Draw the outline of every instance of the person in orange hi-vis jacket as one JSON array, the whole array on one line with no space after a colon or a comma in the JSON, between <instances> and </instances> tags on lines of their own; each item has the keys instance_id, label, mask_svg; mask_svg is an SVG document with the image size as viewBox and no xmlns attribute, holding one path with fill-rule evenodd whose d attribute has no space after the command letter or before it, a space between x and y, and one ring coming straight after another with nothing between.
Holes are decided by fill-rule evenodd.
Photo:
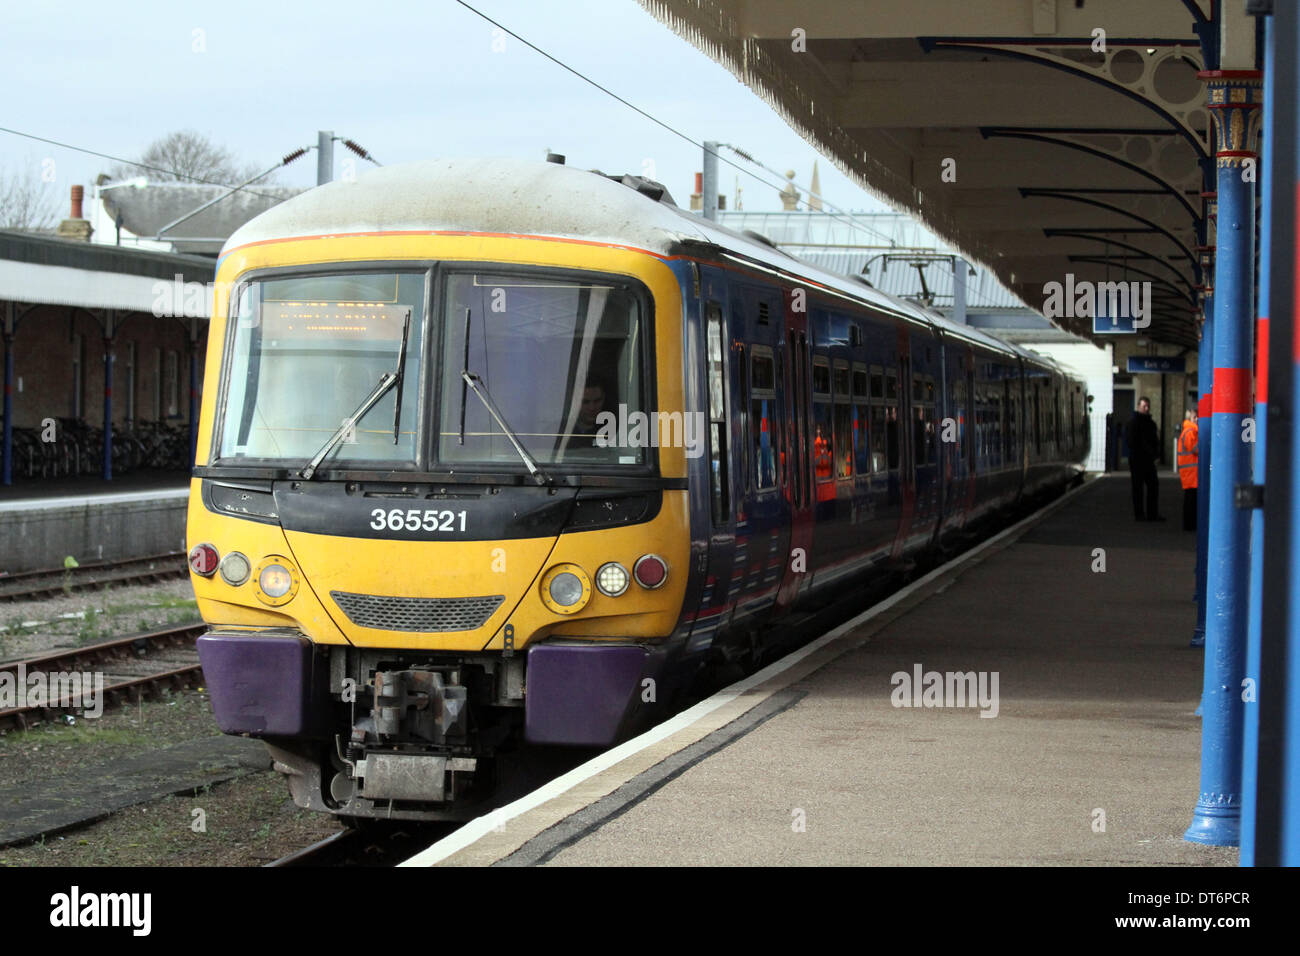
<instances>
[{"instance_id":1,"label":"person in orange hi-vis jacket","mask_svg":"<svg viewBox=\"0 0 1300 956\"><path fill-rule=\"evenodd\" d=\"M1177 461L1179 475L1183 490L1183 529L1187 531L1196 531L1198 484L1198 468L1199 432L1196 413L1190 410L1185 413L1185 421L1178 440Z\"/></svg>"}]
</instances>

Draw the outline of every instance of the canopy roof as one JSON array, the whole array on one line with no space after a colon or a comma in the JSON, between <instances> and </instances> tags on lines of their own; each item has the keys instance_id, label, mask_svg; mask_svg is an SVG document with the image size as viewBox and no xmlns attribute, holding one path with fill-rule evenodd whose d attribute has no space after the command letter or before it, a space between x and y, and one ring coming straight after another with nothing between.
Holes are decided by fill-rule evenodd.
<instances>
[{"instance_id":1,"label":"canopy roof","mask_svg":"<svg viewBox=\"0 0 1300 956\"><path fill-rule=\"evenodd\" d=\"M1198 247L1213 243L1206 183L1213 189L1213 150L1202 70L1256 69L1256 20L1245 13L1243 0L933 0L885 3L862 0L806 0L795 6L781 0L639 0L650 13L737 75L837 166L886 201L919 217L940 236L994 270L1004 284L1032 306L1041 307L1049 281L1151 281L1154 309L1150 335L1156 340L1195 347L1201 270ZM1090 336L1090 320L1058 319L1061 325Z\"/></svg>"}]
</instances>

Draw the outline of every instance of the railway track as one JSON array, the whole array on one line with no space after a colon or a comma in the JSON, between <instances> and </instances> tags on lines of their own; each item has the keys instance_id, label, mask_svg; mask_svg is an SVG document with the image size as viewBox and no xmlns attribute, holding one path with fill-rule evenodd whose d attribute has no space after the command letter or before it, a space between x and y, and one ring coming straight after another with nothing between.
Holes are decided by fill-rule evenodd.
<instances>
[{"instance_id":1,"label":"railway track","mask_svg":"<svg viewBox=\"0 0 1300 956\"><path fill-rule=\"evenodd\" d=\"M0 576L0 602L9 602L55 596L73 591L102 588L111 586L145 583L184 576L188 571L184 552L170 552L168 553L114 561L95 562L77 567L36 570Z\"/></svg>"},{"instance_id":2,"label":"railway track","mask_svg":"<svg viewBox=\"0 0 1300 956\"><path fill-rule=\"evenodd\" d=\"M0 664L0 688L9 687L10 693L0 697L7 704L16 699L16 705L0 707L0 731L23 729L61 714L84 710L86 694L100 695L105 709L168 689L177 690L200 683L202 675L194 640L208 629L205 623L199 622L121 637L109 641L61 651L34 658ZM96 678L102 674L103 685L99 692ZM33 680L40 693L33 693Z\"/></svg>"},{"instance_id":3,"label":"railway track","mask_svg":"<svg viewBox=\"0 0 1300 956\"><path fill-rule=\"evenodd\" d=\"M268 863L265 867L392 867L457 829L462 823L438 823L386 822L375 820L360 829L343 829L315 843Z\"/></svg>"}]
</instances>

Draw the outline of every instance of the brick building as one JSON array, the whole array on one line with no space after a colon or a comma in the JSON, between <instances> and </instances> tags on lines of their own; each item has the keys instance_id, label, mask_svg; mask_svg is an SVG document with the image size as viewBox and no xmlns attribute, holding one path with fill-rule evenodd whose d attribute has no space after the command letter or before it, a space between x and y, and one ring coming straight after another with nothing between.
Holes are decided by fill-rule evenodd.
<instances>
[{"instance_id":1,"label":"brick building","mask_svg":"<svg viewBox=\"0 0 1300 956\"><path fill-rule=\"evenodd\" d=\"M29 477L50 477L48 463L43 475L31 475L33 440L48 441L51 419L62 432L79 422L102 436L109 421L122 437L148 422L188 428L193 436L209 316L214 259L198 256L90 243L90 226L81 216L79 187L74 187L72 213L55 236L0 231L0 326L4 350L3 438L0 442L0 479L6 484ZM97 473L110 478L113 459L107 454Z\"/></svg>"}]
</instances>

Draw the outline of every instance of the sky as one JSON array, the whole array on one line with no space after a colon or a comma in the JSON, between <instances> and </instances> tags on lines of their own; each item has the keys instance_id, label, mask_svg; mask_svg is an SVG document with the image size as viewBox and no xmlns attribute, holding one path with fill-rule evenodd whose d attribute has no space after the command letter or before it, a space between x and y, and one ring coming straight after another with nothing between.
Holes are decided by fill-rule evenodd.
<instances>
[{"instance_id":1,"label":"sky","mask_svg":"<svg viewBox=\"0 0 1300 956\"><path fill-rule=\"evenodd\" d=\"M238 162L267 168L292 149L314 145L322 128L360 143L385 165L445 156L499 156L543 160L548 149L565 154L571 166L648 175L664 183L679 205L687 205L702 155L699 148L591 86L452 0L191 3L175 0L131 0L123 12L86 0L59 3L7 4L0 33L0 126L124 158L136 158L152 140L178 129L193 129L233 151ZM796 170L796 181L807 186L817 159L823 197L843 210L879 210L887 208L834 168L737 79L629 0L475 0L473 7L696 142L708 139L739 145L774 170ZM0 131L0 175L37 168L66 211L69 185L90 183L113 162ZM723 163L719 183L731 209L738 177L745 210L780 210L777 187L765 185ZM314 151L279 173L280 184L305 187L316 183ZM335 155L336 179L351 156L338 146ZM731 156L739 164L772 182L778 178Z\"/></svg>"}]
</instances>

